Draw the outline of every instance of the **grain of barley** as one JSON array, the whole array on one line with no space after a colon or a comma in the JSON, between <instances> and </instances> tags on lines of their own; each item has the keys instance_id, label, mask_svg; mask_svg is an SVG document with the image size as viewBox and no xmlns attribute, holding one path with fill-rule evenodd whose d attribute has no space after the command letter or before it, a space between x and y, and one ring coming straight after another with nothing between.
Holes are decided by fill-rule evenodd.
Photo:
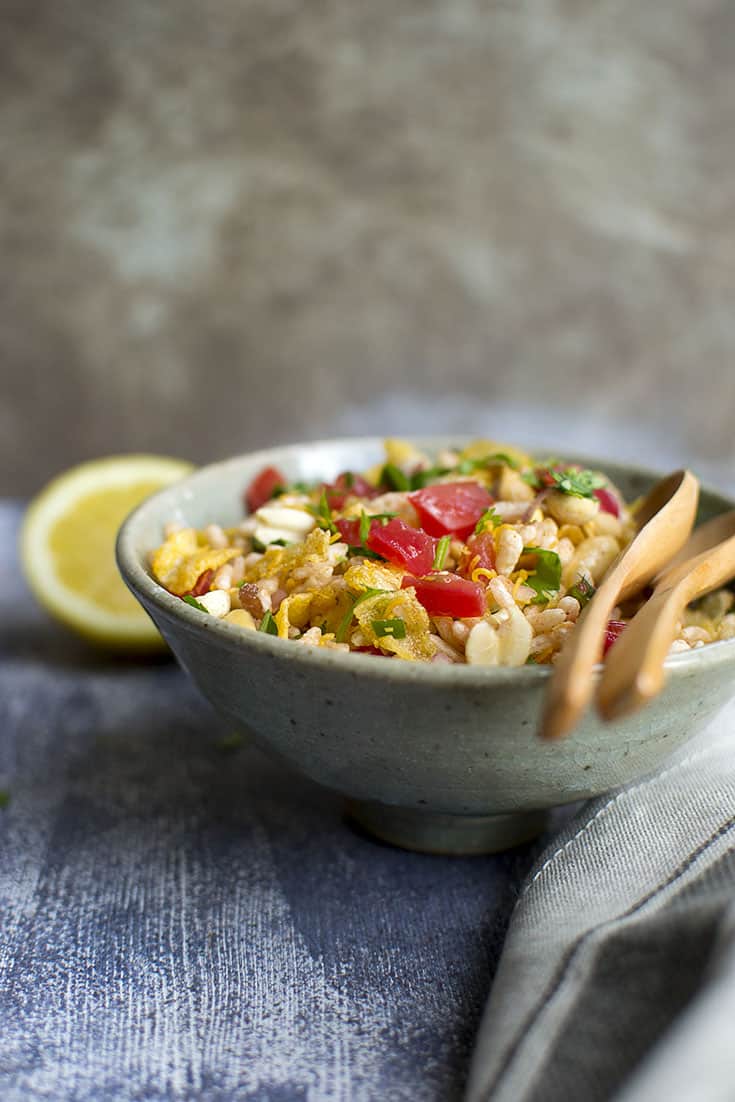
<instances>
[{"instance_id":1,"label":"grain of barley","mask_svg":"<svg viewBox=\"0 0 735 1102\"><path fill-rule=\"evenodd\" d=\"M580 602L572 596L565 596L558 601L558 608L562 609L569 620L573 622L577 620L581 610Z\"/></svg>"},{"instance_id":2,"label":"grain of barley","mask_svg":"<svg viewBox=\"0 0 735 1102\"><path fill-rule=\"evenodd\" d=\"M535 633L546 633L550 632L559 625L565 622L567 617L565 611L560 608L543 610L536 618L533 626Z\"/></svg>"},{"instance_id":3,"label":"grain of barley","mask_svg":"<svg viewBox=\"0 0 735 1102\"><path fill-rule=\"evenodd\" d=\"M498 533L495 567L498 573L502 575L509 575L515 568L524 546L522 538L516 530L509 528L504 528Z\"/></svg>"},{"instance_id":4,"label":"grain of barley","mask_svg":"<svg viewBox=\"0 0 735 1102\"><path fill-rule=\"evenodd\" d=\"M227 547L228 541L224 531L220 525L216 524L209 524L204 531L204 537L209 546L215 549L223 549Z\"/></svg>"}]
</instances>

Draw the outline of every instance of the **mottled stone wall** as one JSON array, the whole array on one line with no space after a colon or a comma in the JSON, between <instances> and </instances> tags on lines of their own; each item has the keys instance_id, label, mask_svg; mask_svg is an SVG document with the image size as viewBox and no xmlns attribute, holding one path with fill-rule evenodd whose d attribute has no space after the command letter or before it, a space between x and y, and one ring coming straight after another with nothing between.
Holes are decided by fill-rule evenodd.
<instances>
[{"instance_id":1,"label":"mottled stone wall","mask_svg":"<svg viewBox=\"0 0 735 1102\"><path fill-rule=\"evenodd\" d=\"M649 438L714 463L735 455L731 429L735 397L735 6L727 0L483 3L478 0L155 0L0 0L0 388L0 492L28 492L60 466L97 453L141 448L204 459L276 441L352 430L472 424L498 434L524 425L525 408L551 439L574 437L579 423L624 418L631 452Z\"/></svg>"}]
</instances>

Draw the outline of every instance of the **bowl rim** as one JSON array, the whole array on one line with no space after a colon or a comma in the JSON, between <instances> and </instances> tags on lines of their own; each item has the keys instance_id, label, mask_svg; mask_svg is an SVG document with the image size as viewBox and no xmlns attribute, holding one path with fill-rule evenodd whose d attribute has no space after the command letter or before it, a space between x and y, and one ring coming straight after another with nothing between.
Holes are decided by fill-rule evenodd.
<instances>
[{"instance_id":1,"label":"bowl rim","mask_svg":"<svg viewBox=\"0 0 735 1102\"><path fill-rule=\"evenodd\" d=\"M243 453L207 464L149 496L128 515L120 527L116 540L116 559L121 575L132 592L180 622L181 627L204 638L212 633L224 643L289 660L301 666L352 672L360 677L431 683L441 686L486 689L513 681L534 684L548 680L554 667L549 664L530 664L517 667L456 665L405 661L376 661L377 656L318 647L294 646L292 641L240 628L203 614L169 592L153 579L134 547L136 529L149 513L157 511L168 496L180 493L183 487L195 488L199 481L205 482L218 472L224 474L236 469L245 462L265 465L311 448L382 447L385 438L381 436L355 436L323 439L278 445ZM735 658L735 639L719 641L666 657L665 668L671 674L689 674L704 664L718 664ZM632 475L658 480L665 476L665 472L631 463L565 452L565 458L604 470L606 463ZM450 441L461 444L478 438L476 434L453 433L448 435L402 436L401 440L429 449L441 449ZM700 482L700 490L735 506L724 492ZM594 670L598 676L603 664L598 662Z\"/></svg>"}]
</instances>

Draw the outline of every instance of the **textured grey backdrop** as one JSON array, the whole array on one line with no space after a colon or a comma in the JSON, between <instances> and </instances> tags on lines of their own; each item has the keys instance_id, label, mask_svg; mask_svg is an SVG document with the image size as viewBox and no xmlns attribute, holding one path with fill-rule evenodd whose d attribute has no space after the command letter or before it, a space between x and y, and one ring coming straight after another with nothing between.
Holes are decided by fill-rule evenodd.
<instances>
[{"instance_id":1,"label":"textured grey backdrop","mask_svg":"<svg viewBox=\"0 0 735 1102\"><path fill-rule=\"evenodd\" d=\"M635 451L650 431L674 453L683 448L711 463L730 458L735 386L735 6L727 0L598 0L533 0L524 4L454 0L228 0L213 5L187 0L0 1L0 492L29 493L60 466L99 453L142 448L205 459L273 441L346 431L464 423L470 410L475 424L501 434L507 411L521 427L529 403L559 437L581 420L624 418Z\"/></svg>"}]
</instances>

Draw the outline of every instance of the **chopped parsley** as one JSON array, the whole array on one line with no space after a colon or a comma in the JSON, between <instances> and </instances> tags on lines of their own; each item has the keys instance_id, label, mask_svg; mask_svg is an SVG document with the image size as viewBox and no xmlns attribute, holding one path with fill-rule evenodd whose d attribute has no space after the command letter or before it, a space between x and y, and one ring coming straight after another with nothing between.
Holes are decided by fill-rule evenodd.
<instances>
[{"instance_id":1,"label":"chopped parsley","mask_svg":"<svg viewBox=\"0 0 735 1102\"><path fill-rule=\"evenodd\" d=\"M200 603L192 594L186 594L181 598L185 603L198 610L205 613L208 613L207 608Z\"/></svg>"},{"instance_id":2,"label":"chopped parsley","mask_svg":"<svg viewBox=\"0 0 735 1102\"><path fill-rule=\"evenodd\" d=\"M584 575L580 575L574 586L570 588L567 595L576 598L580 605L580 608L584 608L594 595L596 591L595 587Z\"/></svg>"},{"instance_id":3,"label":"chopped parsley","mask_svg":"<svg viewBox=\"0 0 735 1102\"><path fill-rule=\"evenodd\" d=\"M435 570L442 570L444 566L449 550L451 539L451 535L444 535L438 541L432 568Z\"/></svg>"},{"instance_id":4,"label":"chopped parsley","mask_svg":"<svg viewBox=\"0 0 735 1102\"><path fill-rule=\"evenodd\" d=\"M275 636L278 636L278 628L271 611L266 611L261 621L261 623L258 629L260 632Z\"/></svg>"},{"instance_id":5,"label":"chopped parsley","mask_svg":"<svg viewBox=\"0 0 735 1102\"><path fill-rule=\"evenodd\" d=\"M392 618L394 619L378 620L371 621L371 626L377 637L390 637L396 639L403 639L406 635L406 626L404 621L400 618Z\"/></svg>"},{"instance_id":6,"label":"chopped parsley","mask_svg":"<svg viewBox=\"0 0 735 1102\"><path fill-rule=\"evenodd\" d=\"M559 590L561 583L561 560L556 552L538 547L529 546L523 548L523 555L533 555L535 559L535 566L533 572L525 579L525 584L535 591L536 595L532 603L537 604L547 603Z\"/></svg>"},{"instance_id":7,"label":"chopped parsley","mask_svg":"<svg viewBox=\"0 0 735 1102\"><path fill-rule=\"evenodd\" d=\"M502 524L502 519L492 506L482 514L475 527L474 534L480 534L487 530L490 526L494 529Z\"/></svg>"}]
</instances>

